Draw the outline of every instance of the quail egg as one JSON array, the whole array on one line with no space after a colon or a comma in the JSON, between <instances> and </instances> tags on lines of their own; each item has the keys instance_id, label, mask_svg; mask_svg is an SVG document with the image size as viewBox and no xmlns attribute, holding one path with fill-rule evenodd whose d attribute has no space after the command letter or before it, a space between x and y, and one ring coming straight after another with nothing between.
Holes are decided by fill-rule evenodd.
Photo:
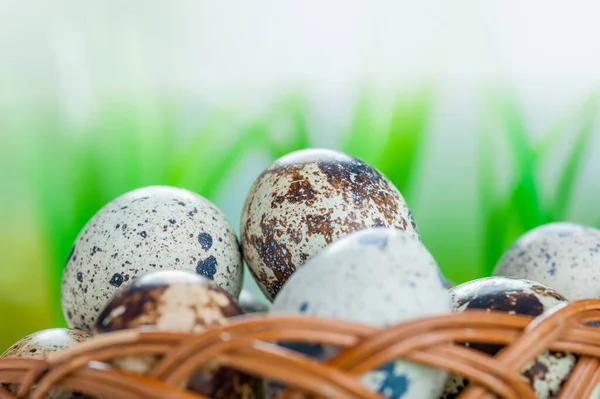
<instances>
[{"instance_id":1,"label":"quail egg","mask_svg":"<svg viewBox=\"0 0 600 399\"><path fill-rule=\"evenodd\" d=\"M23 338L6 350L0 358L43 358L48 354L70 348L89 339L90 337L89 333L80 330L60 328L54 328L36 332ZM51 389L45 398L49 399L67 399L84 398L88 397L77 393L62 389ZM15 384L8 387L12 394L16 394L18 388Z\"/></svg>"},{"instance_id":2,"label":"quail egg","mask_svg":"<svg viewBox=\"0 0 600 399\"><path fill-rule=\"evenodd\" d=\"M509 249L498 262L493 273L496 276L513 276L532 280L556 289L570 301L589 298L600 298L600 268L598 264L600 260L600 230L595 228L573 223L560 222L547 224L536 228L522 235Z\"/></svg>"},{"instance_id":3,"label":"quail egg","mask_svg":"<svg viewBox=\"0 0 600 399\"><path fill-rule=\"evenodd\" d=\"M536 282L524 279L505 277L487 277L464 283L449 290L455 311L463 311L469 309L482 309L490 311L499 311L515 314L532 316L536 317L556 306L568 302L559 293L552 289ZM569 376L576 362L576 357L569 353L549 351L545 351L523 368L522 374L529 382L539 399L556 398L563 384ZM446 399L452 399L457 398L468 383L467 379L453 374L448 380L441 398ZM502 345L473 343L465 345L493 356L497 354L503 347Z\"/></svg>"},{"instance_id":4,"label":"quail egg","mask_svg":"<svg viewBox=\"0 0 600 399\"><path fill-rule=\"evenodd\" d=\"M252 186L243 209L241 228L241 238L244 257L254 278L269 300L273 300L290 275L310 257L344 235L356 231L376 227L391 227L406 231L412 238L419 239L419 234L411 213L403 197L396 187L376 169L359 159L337 151L322 149L307 149L294 152L279 159L260 175Z\"/></svg>"},{"instance_id":5,"label":"quail egg","mask_svg":"<svg viewBox=\"0 0 600 399\"><path fill-rule=\"evenodd\" d=\"M224 216L212 203L200 196L184 189L165 186L151 186L126 193L103 207L86 225L77 238L68 258L62 281L62 307L69 326L89 331L101 310L120 286L125 286L137 277L145 273L162 270L179 270L193 272L213 280L236 298L240 292L243 281L242 257L237 238L231 226Z\"/></svg>"},{"instance_id":6,"label":"quail egg","mask_svg":"<svg viewBox=\"0 0 600 399\"><path fill-rule=\"evenodd\" d=\"M353 321L375 326L382 327L411 319L447 313L451 313L451 305L444 279L434 259L423 244L407 232L391 228L378 228L352 233L339 240L312 257L290 277L273 303L270 314L306 314L321 317ZM387 398L396 399L434 399L441 394L447 372L404 361L396 361L364 375L361 380L365 385ZM323 361L335 353L338 349L319 344L283 343L287 347ZM271 396L278 390L277 384L269 383L266 388Z\"/></svg>"},{"instance_id":7,"label":"quail egg","mask_svg":"<svg viewBox=\"0 0 600 399\"><path fill-rule=\"evenodd\" d=\"M239 316L243 314L233 297L211 280L193 273L178 271L162 271L143 275L131 284L118 291L101 313L94 327L94 334L108 333L125 329L149 329L179 332L200 332L208 328L226 324L228 318ZM214 399L256 399L262 383L255 378L228 368L205 368L193 374L188 383L188 389ZM142 374L147 373L159 361L155 355L131 356L118 359L113 363L118 367Z\"/></svg>"},{"instance_id":8,"label":"quail egg","mask_svg":"<svg viewBox=\"0 0 600 399\"><path fill-rule=\"evenodd\" d=\"M238 302L241 308L246 314L255 313L264 313L269 311L271 305L268 301L259 299L259 297L251 292L247 289L242 289Z\"/></svg>"}]
</instances>

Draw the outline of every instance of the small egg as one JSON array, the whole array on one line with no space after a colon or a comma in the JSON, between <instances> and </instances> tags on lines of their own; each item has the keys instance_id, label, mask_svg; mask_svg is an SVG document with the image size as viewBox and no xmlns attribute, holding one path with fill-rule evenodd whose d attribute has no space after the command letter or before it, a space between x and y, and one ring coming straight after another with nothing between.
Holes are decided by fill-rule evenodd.
<instances>
[{"instance_id":1,"label":"small egg","mask_svg":"<svg viewBox=\"0 0 600 399\"><path fill-rule=\"evenodd\" d=\"M238 302L241 308L246 314L255 313L266 313L270 309L271 305L267 300L262 300L256 295L251 292L247 289L242 289Z\"/></svg>"},{"instance_id":2,"label":"small egg","mask_svg":"<svg viewBox=\"0 0 600 399\"><path fill-rule=\"evenodd\" d=\"M73 329L55 328L36 332L23 338L13 345L2 354L1 358L43 358L49 354L73 347L89 339L91 335L84 331ZM47 399L64 399L87 398L87 396L66 390L60 389L52 389L46 396ZM9 388L12 394L16 394L18 389L17 385L11 385Z\"/></svg>"},{"instance_id":3,"label":"small egg","mask_svg":"<svg viewBox=\"0 0 600 399\"><path fill-rule=\"evenodd\" d=\"M443 277L435 261L424 245L407 232L391 228L376 228L353 233L342 238L311 258L291 276L275 300L270 314L307 314L320 317L358 322L379 327L383 327L407 320L451 312L451 304ZM366 386L388 398L417 399L437 398L441 392L447 375L445 371L403 361L396 361L364 375L361 380ZM291 343L284 346L324 361L338 349L318 344L301 344ZM270 395L275 395L277 384L269 383L267 389Z\"/></svg>"},{"instance_id":4,"label":"small egg","mask_svg":"<svg viewBox=\"0 0 600 399\"><path fill-rule=\"evenodd\" d=\"M69 326L89 331L101 310L119 288L126 285L140 275L158 270L179 270L193 272L213 280L235 297L239 296L243 281L243 269L241 251L234 230L221 212L211 203L199 195L183 189L165 186L151 186L126 193L103 207L86 225L78 236L67 261L62 280L62 307Z\"/></svg>"},{"instance_id":5,"label":"small egg","mask_svg":"<svg viewBox=\"0 0 600 399\"><path fill-rule=\"evenodd\" d=\"M62 328L54 328L52 329L42 330L27 336L22 339L9 348L3 353L2 358L14 357L23 358L42 358L48 354L72 347L79 343L86 341L90 338L90 334L82 330Z\"/></svg>"},{"instance_id":6,"label":"small egg","mask_svg":"<svg viewBox=\"0 0 600 399\"><path fill-rule=\"evenodd\" d=\"M244 257L256 281L269 300L273 300L290 275L310 257L341 237L352 232L374 227L393 227L408 232L410 236L419 239L419 234L411 213L403 197L396 187L376 169L361 160L337 151L322 149L307 149L294 152L279 159L258 177L251 188L244 207L241 222L241 238Z\"/></svg>"},{"instance_id":7,"label":"small egg","mask_svg":"<svg viewBox=\"0 0 600 399\"><path fill-rule=\"evenodd\" d=\"M529 231L520 237L501 258L494 269L493 276L509 276L523 278L538 282L557 290L570 301L589 298L600 298L600 269L597 265L600 261L600 230L595 228L573 223L560 222L546 224Z\"/></svg>"},{"instance_id":8,"label":"small egg","mask_svg":"<svg viewBox=\"0 0 600 399\"><path fill-rule=\"evenodd\" d=\"M226 324L228 318L244 315L234 298L214 282L202 276L187 272L177 271L162 271L144 275L117 292L101 313L94 327L94 334L108 333L126 329L147 329L178 332L200 332L209 328ZM228 368L212 368L199 371L193 375L188 383L188 389L214 399L228 399L239 398L248 399L257 398L261 383L255 378ZM118 367L142 374L147 373L158 360L157 356L131 356L118 359L113 363Z\"/></svg>"},{"instance_id":9,"label":"small egg","mask_svg":"<svg viewBox=\"0 0 600 399\"><path fill-rule=\"evenodd\" d=\"M567 302L565 298L554 290L539 283L524 279L505 277L487 277L464 283L449 290L454 309L459 312L469 309L482 309L490 311L500 311L512 314L527 315L536 317L557 306ZM545 351L523 368L522 374L529 382L539 399L556 398L564 382L569 376L576 362L576 357L569 353L549 351ZM451 375L448 380L441 399L452 399L457 397L469 382L461 376ZM473 344L466 345L494 357L504 346L493 344Z\"/></svg>"}]
</instances>

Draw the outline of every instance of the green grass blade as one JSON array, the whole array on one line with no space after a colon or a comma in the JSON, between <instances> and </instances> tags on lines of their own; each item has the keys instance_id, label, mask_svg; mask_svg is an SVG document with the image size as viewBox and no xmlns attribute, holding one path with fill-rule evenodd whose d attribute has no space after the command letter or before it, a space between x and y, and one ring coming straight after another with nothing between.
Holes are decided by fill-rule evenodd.
<instances>
[{"instance_id":1,"label":"green grass blade","mask_svg":"<svg viewBox=\"0 0 600 399\"><path fill-rule=\"evenodd\" d=\"M559 180L554 197L556 198L552 216L556 220L565 220L566 216L573 194L574 188L586 154L588 149L588 145L591 139L594 129L598 107L598 97L596 94L589 102L584 109L583 121L576 135L576 140L564 165Z\"/></svg>"},{"instance_id":2,"label":"green grass blade","mask_svg":"<svg viewBox=\"0 0 600 399\"><path fill-rule=\"evenodd\" d=\"M347 132L342 136L342 140L340 146L341 150L374 165L379 164L383 153L388 142L389 134L390 115L385 115L385 110L377 109L378 105L376 103L377 96L365 89L358 95L352 113L352 118ZM379 104L379 107L386 108L386 104Z\"/></svg>"},{"instance_id":3,"label":"green grass blade","mask_svg":"<svg viewBox=\"0 0 600 399\"><path fill-rule=\"evenodd\" d=\"M175 157L176 145L181 133L181 128L177 120L179 116L176 112L176 108L179 104L167 98L155 104L151 104L145 107L139 107L136 111L139 125L137 137L140 149L140 175L141 179L135 183L144 186L166 182L169 175L169 171Z\"/></svg>"},{"instance_id":4,"label":"green grass blade","mask_svg":"<svg viewBox=\"0 0 600 399\"><path fill-rule=\"evenodd\" d=\"M429 87L425 87L416 92L413 96L399 96L394 107L387 141L380 160L377 166L384 174L392 180L405 197L410 198L410 180L415 171L417 162L422 159L421 150L427 139L427 122L430 118L434 102L434 91Z\"/></svg>"},{"instance_id":5,"label":"green grass blade","mask_svg":"<svg viewBox=\"0 0 600 399\"><path fill-rule=\"evenodd\" d=\"M481 220L486 220L494 207L494 201L497 201L500 196L497 189L496 182L497 180L495 168L495 155L492 149L491 140L493 137L493 128L484 126L481 131L488 133L477 135L476 139L477 157L476 155L477 167L478 201Z\"/></svg>"},{"instance_id":6,"label":"green grass blade","mask_svg":"<svg viewBox=\"0 0 600 399\"><path fill-rule=\"evenodd\" d=\"M258 122L247 127L240 136L240 137L233 142L213 164L210 171L198 187L197 191L211 200L225 182L225 176L229 174L242 158L243 154L253 149L263 139L267 126L262 122Z\"/></svg>"},{"instance_id":7,"label":"green grass blade","mask_svg":"<svg viewBox=\"0 0 600 399\"><path fill-rule=\"evenodd\" d=\"M246 152L264 144L268 126L267 122L260 118L256 121L240 126L240 122L230 115L222 114L222 115L204 124L197 134L189 150L182 161L171 174L171 181L173 185L187 188L200 194L211 200L225 182L225 178L236 166Z\"/></svg>"},{"instance_id":8,"label":"green grass blade","mask_svg":"<svg viewBox=\"0 0 600 399\"><path fill-rule=\"evenodd\" d=\"M482 232L483 238L480 246L482 254L482 262L484 275L489 275L498 257L502 251L501 244L504 232L500 227L505 222L506 208L497 206L499 195L495 184L496 180L496 175L494 165L495 156L492 150L491 142L493 131L490 126L483 126L482 132L489 132L486 134L481 134L477 136L477 157L478 199L479 217L482 222L483 228Z\"/></svg>"},{"instance_id":9,"label":"green grass blade","mask_svg":"<svg viewBox=\"0 0 600 399\"><path fill-rule=\"evenodd\" d=\"M169 169L166 180L168 185L177 186L192 186L203 183L193 180L205 178L204 171L209 170L214 159L218 154L227 139L224 135L228 128L231 129L235 124L232 110L220 110L212 113L207 117L201 120L199 124L195 129L191 139L185 140L183 144L176 149L172 164ZM235 134L231 130L229 134Z\"/></svg>"},{"instance_id":10,"label":"green grass blade","mask_svg":"<svg viewBox=\"0 0 600 399\"><path fill-rule=\"evenodd\" d=\"M574 106L574 107L568 114L559 116L556 121L550 124L548 129L542 135L535 148L536 158L539 163L545 160L550 156L565 134L564 131L569 129L574 124L587 117L588 109L591 103L595 102L598 96L598 92L594 92L590 95L585 97L583 101Z\"/></svg>"},{"instance_id":11,"label":"green grass blade","mask_svg":"<svg viewBox=\"0 0 600 399\"><path fill-rule=\"evenodd\" d=\"M47 246L51 269L48 273L50 291L55 294L60 293L60 281L66 257L68 253L63 250L65 242L72 240L71 233L77 219L74 207L75 203L72 193L73 187L71 183L72 175L75 171L68 155L78 149L72 140L66 140L64 135L58 133L64 128L53 110L38 111L40 116L35 125L26 127L40 132L40 135L30 135L27 145L28 151L27 157L31 162L28 168L28 176L31 183L33 206L37 213L41 225L46 227L42 235Z\"/></svg>"},{"instance_id":12,"label":"green grass blade","mask_svg":"<svg viewBox=\"0 0 600 399\"><path fill-rule=\"evenodd\" d=\"M523 113L519 106L515 96L511 96L506 93L493 97L494 107L500 119L500 125L504 132L517 170L517 177L514 192L513 190L514 202L513 209L519 216L521 223L526 230L537 226L547 220L545 212L541 209L539 189L536 178L536 154L529 137Z\"/></svg>"},{"instance_id":13,"label":"green grass blade","mask_svg":"<svg viewBox=\"0 0 600 399\"><path fill-rule=\"evenodd\" d=\"M573 122L578 120L581 115L581 104L576 108L576 112L572 115L563 116L559 119L550 125L546 132L541 135L541 138L535 148L535 156L538 163L540 163L548 158L552 153L558 144L560 140L564 135L564 131L568 129Z\"/></svg>"}]
</instances>

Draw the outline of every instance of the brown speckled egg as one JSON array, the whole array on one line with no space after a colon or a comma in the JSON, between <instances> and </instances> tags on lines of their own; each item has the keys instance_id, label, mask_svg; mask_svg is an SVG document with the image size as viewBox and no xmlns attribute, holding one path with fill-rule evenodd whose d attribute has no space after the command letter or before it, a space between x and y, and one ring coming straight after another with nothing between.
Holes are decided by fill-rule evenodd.
<instances>
[{"instance_id":1,"label":"brown speckled egg","mask_svg":"<svg viewBox=\"0 0 600 399\"><path fill-rule=\"evenodd\" d=\"M5 351L1 358L43 358L48 354L70 348L90 338L89 332L73 329L56 328L39 331L23 338ZM87 396L61 389L52 389L45 398L50 399L63 399L86 398ZM8 388L15 395L18 388L15 384Z\"/></svg>"},{"instance_id":2,"label":"brown speckled egg","mask_svg":"<svg viewBox=\"0 0 600 399\"><path fill-rule=\"evenodd\" d=\"M487 277L464 283L449 290L455 311L463 311L467 309L484 309L490 311L500 311L512 314L528 315L537 317L547 310L567 302L565 298L552 289L541 284L529 280L506 277ZM527 379L534 390L538 398L543 399L555 398L574 367L577 358L572 354L561 352L545 351L523 368L523 376ZM468 382L462 377L454 375L449 377L443 394L440 398L449 399L458 397ZM470 347L493 356L497 354L503 346L492 344L465 344Z\"/></svg>"},{"instance_id":3,"label":"brown speckled egg","mask_svg":"<svg viewBox=\"0 0 600 399\"><path fill-rule=\"evenodd\" d=\"M361 160L337 151L322 149L308 149L294 152L279 159L258 177L251 188L244 207L241 222L242 245L244 257L256 281L269 300L273 299L291 274L310 257L337 239L355 231L376 227L393 227L405 231L418 240L419 236L416 224L402 195L392 183L376 169Z\"/></svg>"},{"instance_id":4,"label":"brown speckled egg","mask_svg":"<svg viewBox=\"0 0 600 399\"><path fill-rule=\"evenodd\" d=\"M62 308L70 327L90 330L100 312L118 288L126 285L141 274L163 270L180 270L196 273L211 279L235 297L239 296L243 281L243 268L241 252L234 230L219 209L202 197L187 190L164 186L153 186L135 190L120 196L102 208L87 224L77 238L67 262L62 281Z\"/></svg>"},{"instance_id":5,"label":"brown speckled egg","mask_svg":"<svg viewBox=\"0 0 600 399\"><path fill-rule=\"evenodd\" d=\"M178 271L162 271L147 274L137 279L131 284L118 291L99 316L94 327L94 333L98 334L137 328L179 332L201 332L207 328L226 324L228 318L244 314L233 297L211 280L193 273ZM261 385L257 379L229 368L215 368L199 371L192 376L187 386L190 390L214 399L237 398L252 399L257 397ZM137 373L147 373L158 360L155 355L126 357L113 362L117 366Z\"/></svg>"}]
</instances>

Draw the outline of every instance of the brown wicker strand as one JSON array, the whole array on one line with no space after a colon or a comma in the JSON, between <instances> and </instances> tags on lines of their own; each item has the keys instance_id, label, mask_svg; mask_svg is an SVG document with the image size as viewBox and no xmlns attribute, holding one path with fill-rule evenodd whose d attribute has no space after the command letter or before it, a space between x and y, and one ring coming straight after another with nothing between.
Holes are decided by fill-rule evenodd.
<instances>
[{"instance_id":1,"label":"brown wicker strand","mask_svg":"<svg viewBox=\"0 0 600 399\"><path fill-rule=\"evenodd\" d=\"M103 350L91 351L86 354L74 357L69 361L64 361L57 365L48 373L39 380L36 392L41 392L38 397L42 398L45 393L54 385L63 378L75 371L84 367L91 361L105 361L119 357L137 355L163 353L168 349L162 345L134 344L128 347L103 348Z\"/></svg>"},{"instance_id":2,"label":"brown wicker strand","mask_svg":"<svg viewBox=\"0 0 600 399\"><path fill-rule=\"evenodd\" d=\"M595 369L592 375L589 379L590 383L586 384L586 389L584 393L583 394L582 398L589 398L596 389L598 385L600 382L600 361L597 359L593 359Z\"/></svg>"},{"instance_id":3,"label":"brown wicker strand","mask_svg":"<svg viewBox=\"0 0 600 399\"><path fill-rule=\"evenodd\" d=\"M62 380L59 385L60 387L83 393L111 398L152 399L150 398L162 399L167 397L175 399L209 399L200 395L191 393L176 387L168 385L163 382L149 378L145 376L129 373L124 371L107 369L103 370L91 369L81 369ZM31 396L31 399L42 399L41 395ZM90 389L90 384L95 386L94 390Z\"/></svg>"},{"instance_id":4,"label":"brown wicker strand","mask_svg":"<svg viewBox=\"0 0 600 399\"><path fill-rule=\"evenodd\" d=\"M47 369L47 364L41 363L37 363L36 366L32 367L27 371L19 388L17 394L18 397L25 397L30 390L32 386L35 382Z\"/></svg>"},{"instance_id":5,"label":"brown wicker strand","mask_svg":"<svg viewBox=\"0 0 600 399\"><path fill-rule=\"evenodd\" d=\"M237 347L242 347L247 346L249 342L257 342L288 341L286 340L305 342L319 342L325 344L336 344L343 345L348 342L350 337L334 334L314 332L306 332L293 330L284 332L270 332L253 334L246 337L231 338L227 336L221 336L221 340L217 341L210 341L210 344L196 350L193 354L189 353L185 359L168 373L162 376L169 379L175 373L181 373L183 368L192 369L190 368L202 366L201 360L208 361L215 358L219 352L233 350Z\"/></svg>"},{"instance_id":6,"label":"brown wicker strand","mask_svg":"<svg viewBox=\"0 0 600 399\"><path fill-rule=\"evenodd\" d=\"M315 360L287 349L272 345L259 343L253 340L242 338L232 339L211 346L211 353L198 353L184 362L171 374L165 378L165 382L176 385L181 383L207 359L214 359L216 355L219 356L218 363L238 368L243 360L252 361L251 367L246 367L243 371L262 376L277 375L277 380L291 385L296 380L303 379L302 385L316 394L323 396L334 394L336 398L365 398L382 399L379 395L374 394L359 382L335 369L326 367ZM231 350L232 356L217 355ZM237 348L237 356L234 354ZM249 352L253 356L248 356Z\"/></svg>"},{"instance_id":7,"label":"brown wicker strand","mask_svg":"<svg viewBox=\"0 0 600 399\"><path fill-rule=\"evenodd\" d=\"M322 366L318 363L313 364L311 368L303 364L298 368L290 367L286 369L279 368L274 364L267 366L261 361L256 359L256 352L249 350L247 355L241 353L232 358L224 357L223 364L232 366L235 365L242 365L245 370L259 369L268 370L269 375L274 379L300 386L302 390L318 397L326 397L356 399L384 399L382 396L370 390L357 380L335 370L331 370ZM305 367L310 373L303 372ZM289 363L285 363L282 365L289 365Z\"/></svg>"},{"instance_id":8,"label":"brown wicker strand","mask_svg":"<svg viewBox=\"0 0 600 399\"><path fill-rule=\"evenodd\" d=\"M48 354L46 360L55 367L64 362L68 362L78 356L86 356L90 353L102 353L107 350L111 350L117 348L123 350L132 346L157 345L162 347L161 351L167 351L189 338L189 333L146 331L139 331L127 330L123 331L119 331L108 334L95 335L94 339L84 342L76 346L61 351Z\"/></svg>"},{"instance_id":9,"label":"brown wicker strand","mask_svg":"<svg viewBox=\"0 0 600 399\"><path fill-rule=\"evenodd\" d=\"M49 362L56 365L64 361L68 361L79 354L86 354L96 349L110 348L122 345L133 344L137 343L142 338L142 334L140 332L133 330L128 330L124 331L120 331L109 335L99 335L94 337L94 339L64 350L48 354L46 358Z\"/></svg>"},{"instance_id":10,"label":"brown wicker strand","mask_svg":"<svg viewBox=\"0 0 600 399\"><path fill-rule=\"evenodd\" d=\"M382 349L415 336L426 336L433 331L439 331L447 328L456 327L453 333L463 335L458 339L449 336L449 341L456 340L485 339L487 343L490 336L497 337L499 342L493 343L504 343L509 342L527 325L531 318L519 316L513 316L502 313L491 314L480 310L475 310L464 313L454 313L450 315L437 316L429 319L412 321L389 327L372 336L370 340L363 340L351 351L343 351L329 361L330 365L343 366L348 362L348 357L354 360L347 365L352 366L363 361L367 356ZM499 327L505 328L499 331ZM497 334L493 334L496 330Z\"/></svg>"},{"instance_id":11,"label":"brown wicker strand","mask_svg":"<svg viewBox=\"0 0 600 399\"><path fill-rule=\"evenodd\" d=\"M535 394L527 382L519 375L508 370L499 362L489 360L489 356L464 348L466 347L449 345L450 346L436 348L435 353L443 359L459 359L462 363L461 367L453 368L438 366L452 373L462 375L469 380L478 383L487 387L493 392L501 396L508 398L534 398ZM498 382L492 380L488 382L489 376L498 376Z\"/></svg>"},{"instance_id":12,"label":"brown wicker strand","mask_svg":"<svg viewBox=\"0 0 600 399\"><path fill-rule=\"evenodd\" d=\"M255 332L269 331L274 332L278 338L283 334L287 333L292 336L296 330L300 339L306 334L317 335L322 333L324 338L332 338L331 344L343 344L341 336L348 340L347 344L351 345L356 342L358 338L374 333L377 329L372 327L349 322L326 320L308 316L291 317L287 316L265 316L261 317L249 316L247 320L241 319L235 320L229 325L212 329L186 342L186 344L174 349L154 368L150 375L157 377L161 377L168 374L170 369L176 367L192 354L221 340L221 335L226 334L230 337L236 336L251 337ZM333 341L337 337L329 334L340 334L339 341Z\"/></svg>"},{"instance_id":13,"label":"brown wicker strand","mask_svg":"<svg viewBox=\"0 0 600 399\"><path fill-rule=\"evenodd\" d=\"M463 347L449 345L447 331L435 331L439 338L434 341L432 333L422 342L418 343L419 337L412 338L393 345L362 359L355 367L344 367L345 370L355 376L359 376L371 370L375 369L396 359L403 359L420 363L462 374L468 378L479 381L488 381L487 385L499 394L510 397L516 395L512 387L517 387L520 397L532 396L529 386L518 375L505 372L504 366L497 362L490 361L488 356ZM504 382L498 382L494 379L489 379L490 375L499 375ZM476 367L467 369L467 365L475 364ZM491 337L487 333L486 338ZM508 395L507 392L514 392Z\"/></svg>"},{"instance_id":14,"label":"brown wicker strand","mask_svg":"<svg viewBox=\"0 0 600 399\"><path fill-rule=\"evenodd\" d=\"M569 380L564 385L558 398L558 399L575 398L585 398L583 394L586 389L585 381L591 378L598 366L594 358L586 357L579 358L579 360L571 374Z\"/></svg>"}]
</instances>

